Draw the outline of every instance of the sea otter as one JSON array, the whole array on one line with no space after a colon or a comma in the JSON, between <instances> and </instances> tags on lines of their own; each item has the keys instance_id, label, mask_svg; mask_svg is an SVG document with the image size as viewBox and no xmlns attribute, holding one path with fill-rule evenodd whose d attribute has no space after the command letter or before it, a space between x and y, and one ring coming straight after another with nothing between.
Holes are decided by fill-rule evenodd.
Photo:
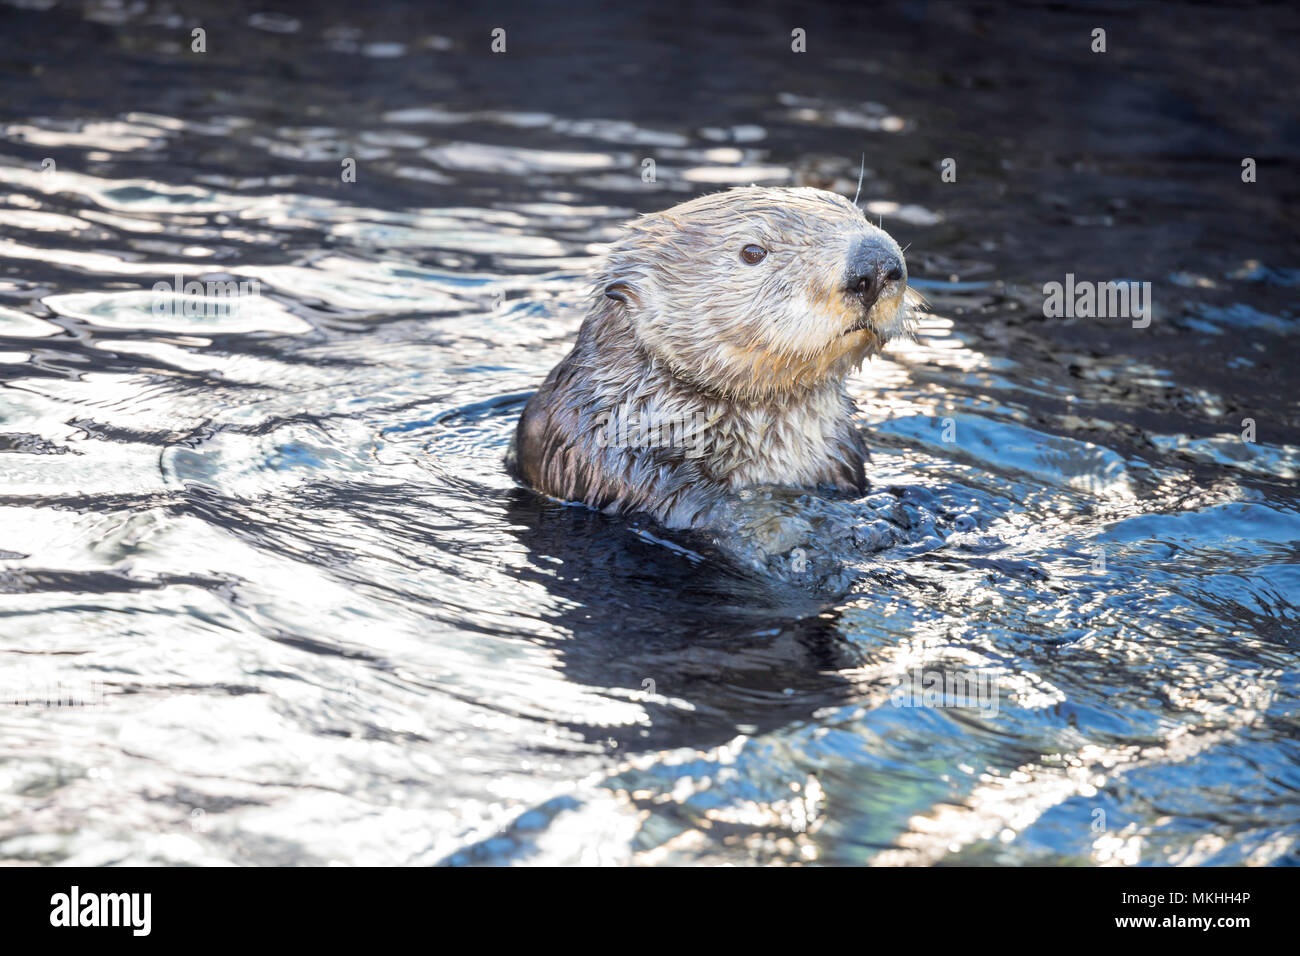
<instances>
[{"instance_id":1,"label":"sea otter","mask_svg":"<svg viewBox=\"0 0 1300 956\"><path fill-rule=\"evenodd\" d=\"M645 513L673 529L711 527L735 495L763 485L855 496L866 492L865 445L852 420L854 406L844 387L847 374L910 326L912 300L903 253L888 234L868 221L854 202L820 189L749 186L703 196L631 222L596 274L589 310L571 350L527 403L517 428L509 462L521 480L544 494L614 513Z\"/></svg>"}]
</instances>

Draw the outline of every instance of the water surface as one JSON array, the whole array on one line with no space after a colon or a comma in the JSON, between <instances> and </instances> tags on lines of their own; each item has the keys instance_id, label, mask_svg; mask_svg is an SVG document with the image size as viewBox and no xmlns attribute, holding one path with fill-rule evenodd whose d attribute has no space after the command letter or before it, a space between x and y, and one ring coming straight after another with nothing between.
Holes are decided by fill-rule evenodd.
<instances>
[{"instance_id":1,"label":"water surface","mask_svg":"<svg viewBox=\"0 0 1300 956\"><path fill-rule=\"evenodd\" d=\"M319 4L314 14L270 12L255 4L39 3L0 7L0 628L0 859L16 863L453 864L484 863L1295 864L1300 833L1300 515L1296 287L1298 282L1295 12L1115 7L1083 16L1032 6L999 14L903 3L873 14L791 11L770 3L537 13L433 13L397 4ZM515 486L501 462L523 402L572 342L593 259L625 219L732 183L807 184L853 194L863 162L862 204L901 242L930 309L914 343L898 343L853 378L875 491L899 501L899 526L943 514L942 545L863 553L846 594L765 578L669 540L649 524L556 505ZM1066 276L1152 282L1153 321L1043 317L1043 288ZM152 292L176 277L205 283L204 298ZM978 698L928 693L936 680L966 681ZM1110 52L1088 50L1098 17L1109 26ZM210 281L257 290L233 304ZM794 26L808 30L808 53L789 52ZM505 55L488 49L496 25L508 29ZM1258 182L1240 181L1244 156L1258 159ZM957 183L940 180L943 158L957 158ZM206 53L191 52L192 28L206 29Z\"/></svg>"}]
</instances>

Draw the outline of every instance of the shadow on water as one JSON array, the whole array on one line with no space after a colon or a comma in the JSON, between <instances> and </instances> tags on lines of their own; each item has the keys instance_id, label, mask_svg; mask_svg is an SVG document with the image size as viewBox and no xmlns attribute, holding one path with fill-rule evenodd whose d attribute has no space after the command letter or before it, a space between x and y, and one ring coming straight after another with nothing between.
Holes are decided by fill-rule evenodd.
<instances>
[{"instance_id":1,"label":"shadow on water","mask_svg":"<svg viewBox=\"0 0 1300 956\"><path fill-rule=\"evenodd\" d=\"M570 724L591 739L616 741L620 751L685 747L708 749L740 733L763 733L847 700L854 688L836 672L862 662L838 627L834 600L821 603L795 588L736 567L705 543L699 543L701 554L648 541L632 532L627 521L552 502L523 490L512 492L507 512L512 534L527 548L528 568L520 573L561 598L564 607L549 618L562 634L553 640L565 678L590 686L620 688L637 696L646 710L648 727L606 728Z\"/></svg>"}]
</instances>

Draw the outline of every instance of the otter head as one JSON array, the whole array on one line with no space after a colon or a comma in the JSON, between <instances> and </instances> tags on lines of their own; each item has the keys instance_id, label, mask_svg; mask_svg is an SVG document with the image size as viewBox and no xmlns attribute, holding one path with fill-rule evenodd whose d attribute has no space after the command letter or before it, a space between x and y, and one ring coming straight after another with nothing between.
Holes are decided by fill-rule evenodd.
<instances>
[{"instance_id":1,"label":"otter head","mask_svg":"<svg viewBox=\"0 0 1300 956\"><path fill-rule=\"evenodd\" d=\"M866 220L862 211L840 195L812 188L769 188L753 186L707 195L631 222L626 236L613 246L596 291L608 308L621 310L640 345L676 376L699 389L732 400L766 401L842 378L888 340L909 328L911 302L903 253L889 235Z\"/></svg>"}]
</instances>

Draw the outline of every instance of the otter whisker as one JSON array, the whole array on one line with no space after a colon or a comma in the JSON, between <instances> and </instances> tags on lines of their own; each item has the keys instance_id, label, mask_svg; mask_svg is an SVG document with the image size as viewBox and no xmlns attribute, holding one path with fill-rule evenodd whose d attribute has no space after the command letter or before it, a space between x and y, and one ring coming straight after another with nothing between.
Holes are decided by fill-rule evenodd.
<instances>
[{"instance_id":1,"label":"otter whisker","mask_svg":"<svg viewBox=\"0 0 1300 956\"><path fill-rule=\"evenodd\" d=\"M763 231L748 218L742 212L739 217L749 224L754 231L754 235L753 238L765 241Z\"/></svg>"},{"instance_id":2,"label":"otter whisker","mask_svg":"<svg viewBox=\"0 0 1300 956\"><path fill-rule=\"evenodd\" d=\"M865 153L863 153L861 158L860 173L856 191L853 200L853 205L857 205L864 177L865 169Z\"/></svg>"}]
</instances>

